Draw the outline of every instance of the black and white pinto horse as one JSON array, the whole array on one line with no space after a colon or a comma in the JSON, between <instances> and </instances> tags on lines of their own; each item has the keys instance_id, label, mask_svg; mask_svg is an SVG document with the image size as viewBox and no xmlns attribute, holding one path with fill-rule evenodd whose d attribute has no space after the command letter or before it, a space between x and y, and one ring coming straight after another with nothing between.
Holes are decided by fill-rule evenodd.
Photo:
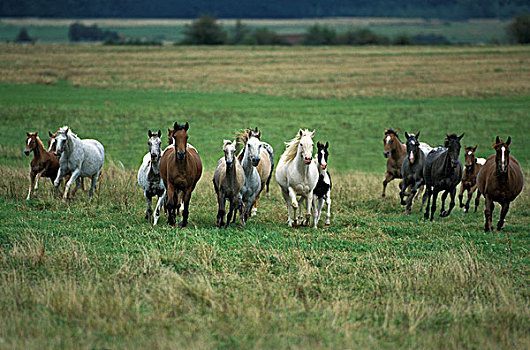
<instances>
[{"instance_id":1,"label":"black and white pinto horse","mask_svg":"<svg viewBox=\"0 0 530 350\"><path fill-rule=\"evenodd\" d=\"M403 161L401 168L401 172L403 179L401 186L400 196L402 205L406 205L406 213L409 214L411 210L412 201L418 190L424 183L423 169L425 160L425 154L420 145L419 138L420 132L418 131L416 135L405 132L405 135L407 139L406 145L407 149L407 155ZM411 191L406 202L403 198L407 195L406 190L410 185ZM422 211L424 202L422 200L422 205L420 209L420 213Z\"/></svg>"},{"instance_id":2,"label":"black and white pinto horse","mask_svg":"<svg viewBox=\"0 0 530 350\"><path fill-rule=\"evenodd\" d=\"M316 157L319 174L319 178L316 186L313 191L313 213L316 207L316 214L314 218L314 228L316 228L321 216L321 212L325 201L327 205L327 210L325 226L329 226L330 224L331 190L332 186L331 178L327 170L327 163L329 155L328 149L329 145L327 141L325 145L319 141L317 144L317 153Z\"/></svg>"},{"instance_id":3,"label":"black and white pinto horse","mask_svg":"<svg viewBox=\"0 0 530 350\"><path fill-rule=\"evenodd\" d=\"M444 143L444 147L438 146L431 151L426 158L423 171L426 189L423 200L427 199L427 203L426 210L424 215L425 219L429 218L430 201L432 196L432 206L430 216L432 222L436 208L436 202L439 191L445 191L442 196L442 207L440 213L440 217L448 217L455 204L456 188L462 178L463 167L459 157L461 146L460 141L464 135L464 133L459 136L455 134L447 135ZM449 193L452 197L448 211L445 210L445 199Z\"/></svg>"},{"instance_id":4,"label":"black and white pinto horse","mask_svg":"<svg viewBox=\"0 0 530 350\"><path fill-rule=\"evenodd\" d=\"M153 212L152 207L152 197L157 196L160 198L165 195L166 190L159 171L159 165L161 157L161 129L156 134L148 130L149 142L148 140L149 152L144 155L142 163L138 171L137 180L138 184L144 192L144 196L146 203L146 209L145 218L151 221ZM155 220L154 225L156 225L157 217Z\"/></svg>"}]
</instances>

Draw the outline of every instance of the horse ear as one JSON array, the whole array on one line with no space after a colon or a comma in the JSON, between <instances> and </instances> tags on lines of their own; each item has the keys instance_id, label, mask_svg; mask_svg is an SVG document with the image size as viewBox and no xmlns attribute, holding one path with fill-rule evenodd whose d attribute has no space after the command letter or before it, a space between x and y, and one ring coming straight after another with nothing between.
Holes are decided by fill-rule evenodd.
<instances>
[{"instance_id":1,"label":"horse ear","mask_svg":"<svg viewBox=\"0 0 530 350\"><path fill-rule=\"evenodd\" d=\"M407 132L406 133L405 131L405 136L408 140L410 136Z\"/></svg>"},{"instance_id":2,"label":"horse ear","mask_svg":"<svg viewBox=\"0 0 530 350\"><path fill-rule=\"evenodd\" d=\"M34 136L37 137L38 135L38 131L36 131Z\"/></svg>"},{"instance_id":3,"label":"horse ear","mask_svg":"<svg viewBox=\"0 0 530 350\"><path fill-rule=\"evenodd\" d=\"M186 132L189 128L189 124L187 121L184 127L184 129Z\"/></svg>"},{"instance_id":4,"label":"horse ear","mask_svg":"<svg viewBox=\"0 0 530 350\"><path fill-rule=\"evenodd\" d=\"M466 132L462 133L459 137L458 135L458 139L459 141L464 137L465 133Z\"/></svg>"},{"instance_id":5,"label":"horse ear","mask_svg":"<svg viewBox=\"0 0 530 350\"><path fill-rule=\"evenodd\" d=\"M322 142L318 141L317 144L317 148L320 148L324 146Z\"/></svg>"},{"instance_id":6,"label":"horse ear","mask_svg":"<svg viewBox=\"0 0 530 350\"><path fill-rule=\"evenodd\" d=\"M173 129L176 130L180 127L179 126L178 122L175 122L173 126Z\"/></svg>"},{"instance_id":7,"label":"horse ear","mask_svg":"<svg viewBox=\"0 0 530 350\"><path fill-rule=\"evenodd\" d=\"M475 145L475 147L473 149L474 152L477 150L478 146L479 145Z\"/></svg>"},{"instance_id":8,"label":"horse ear","mask_svg":"<svg viewBox=\"0 0 530 350\"><path fill-rule=\"evenodd\" d=\"M420 131L418 131L416 135L416 138L419 139L420 133Z\"/></svg>"},{"instance_id":9,"label":"horse ear","mask_svg":"<svg viewBox=\"0 0 530 350\"><path fill-rule=\"evenodd\" d=\"M311 137L314 137L315 133L315 130L313 130L311 134Z\"/></svg>"},{"instance_id":10,"label":"horse ear","mask_svg":"<svg viewBox=\"0 0 530 350\"><path fill-rule=\"evenodd\" d=\"M49 130L48 132L50 139L53 135Z\"/></svg>"},{"instance_id":11,"label":"horse ear","mask_svg":"<svg viewBox=\"0 0 530 350\"><path fill-rule=\"evenodd\" d=\"M394 132L397 136L397 133L398 135L399 129L395 129Z\"/></svg>"},{"instance_id":12,"label":"horse ear","mask_svg":"<svg viewBox=\"0 0 530 350\"><path fill-rule=\"evenodd\" d=\"M223 142L223 148L227 146L226 145L230 144L233 142L230 140L224 139Z\"/></svg>"},{"instance_id":13,"label":"horse ear","mask_svg":"<svg viewBox=\"0 0 530 350\"><path fill-rule=\"evenodd\" d=\"M150 139L153 135L150 129L148 129L148 135Z\"/></svg>"},{"instance_id":14,"label":"horse ear","mask_svg":"<svg viewBox=\"0 0 530 350\"><path fill-rule=\"evenodd\" d=\"M507 138L506 145L510 145L511 141L511 136L510 136Z\"/></svg>"},{"instance_id":15,"label":"horse ear","mask_svg":"<svg viewBox=\"0 0 530 350\"><path fill-rule=\"evenodd\" d=\"M299 136L302 136L303 135L303 131L300 127L299 132Z\"/></svg>"},{"instance_id":16,"label":"horse ear","mask_svg":"<svg viewBox=\"0 0 530 350\"><path fill-rule=\"evenodd\" d=\"M256 137L259 139L261 138L261 131L259 131Z\"/></svg>"},{"instance_id":17,"label":"horse ear","mask_svg":"<svg viewBox=\"0 0 530 350\"><path fill-rule=\"evenodd\" d=\"M26 132L27 137L31 136L30 135L30 133Z\"/></svg>"},{"instance_id":18,"label":"horse ear","mask_svg":"<svg viewBox=\"0 0 530 350\"><path fill-rule=\"evenodd\" d=\"M161 136L161 131L159 128L157 135L160 139Z\"/></svg>"},{"instance_id":19,"label":"horse ear","mask_svg":"<svg viewBox=\"0 0 530 350\"><path fill-rule=\"evenodd\" d=\"M329 142L326 142L325 147L325 149L328 149L329 145Z\"/></svg>"},{"instance_id":20,"label":"horse ear","mask_svg":"<svg viewBox=\"0 0 530 350\"><path fill-rule=\"evenodd\" d=\"M500 143L500 140L499 136L496 136L495 142L496 144Z\"/></svg>"}]
</instances>

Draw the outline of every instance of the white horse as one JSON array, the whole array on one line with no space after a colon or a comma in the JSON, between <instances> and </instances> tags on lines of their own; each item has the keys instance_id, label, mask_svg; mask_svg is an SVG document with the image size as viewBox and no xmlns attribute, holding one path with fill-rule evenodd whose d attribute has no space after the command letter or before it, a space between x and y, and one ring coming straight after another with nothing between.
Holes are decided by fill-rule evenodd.
<instances>
[{"instance_id":1,"label":"white horse","mask_svg":"<svg viewBox=\"0 0 530 350\"><path fill-rule=\"evenodd\" d=\"M240 196L242 209L240 215L240 224L244 226L249 215L255 199L259 194L261 190L261 180L258 172L256 168L260 161L260 153L261 143L259 139L255 137L250 137L245 145L243 156L241 163L243 169L245 180L240 192Z\"/></svg>"},{"instance_id":2,"label":"white horse","mask_svg":"<svg viewBox=\"0 0 530 350\"><path fill-rule=\"evenodd\" d=\"M68 126L64 126L57 131L56 143L56 155L60 157L60 167L56 178L53 185L58 188L60 181L65 175L70 174L71 176L65 187L65 191L63 195L63 200L67 199L70 186L76 181L76 189L81 186L81 181L77 181L78 177L91 177L91 187L89 191L89 203L93 196L98 178L99 178L104 162L105 156L104 148L99 141L91 139L80 139L70 130Z\"/></svg>"},{"instance_id":3,"label":"white horse","mask_svg":"<svg viewBox=\"0 0 530 350\"><path fill-rule=\"evenodd\" d=\"M157 134L151 132L151 130L148 130L149 142L148 140L149 152L143 157L143 161L138 171L137 180L139 185L144 191L144 197L146 201L146 211L145 218L151 220L153 211L152 208L152 199L156 194L160 199L165 195L166 190L159 172L159 165L161 157L161 132L159 129Z\"/></svg>"},{"instance_id":4,"label":"white horse","mask_svg":"<svg viewBox=\"0 0 530 350\"><path fill-rule=\"evenodd\" d=\"M296 137L286 144L286 150L282 155L278 164L275 176L277 181L281 188L282 194L287 206L288 214L288 226L292 228L293 222L297 224L296 210L299 209L299 219L303 220L301 203L305 200L306 210L305 219L299 223L305 225L309 225L311 217L311 212L313 195L313 191L318 181L319 175L317 165L313 160L312 156L313 150L313 138L315 131L311 132L300 129ZM292 218L292 212L294 208L294 222ZM315 208L312 216L316 216ZM297 196L301 196L299 201L297 201Z\"/></svg>"}]
</instances>

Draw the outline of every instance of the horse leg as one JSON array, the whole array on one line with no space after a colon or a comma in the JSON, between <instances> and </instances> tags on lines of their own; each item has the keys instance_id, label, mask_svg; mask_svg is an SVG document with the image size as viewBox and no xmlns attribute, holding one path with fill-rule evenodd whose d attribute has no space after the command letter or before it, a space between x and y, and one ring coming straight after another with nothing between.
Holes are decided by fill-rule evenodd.
<instances>
[{"instance_id":1,"label":"horse leg","mask_svg":"<svg viewBox=\"0 0 530 350\"><path fill-rule=\"evenodd\" d=\"M468 196L467 200L465 204L465 208L464 212L467 213L469 212L470 203L474 192L475 192L478 186L475 183L475 185L468 189Z\"/></svg>"},{"instance_id":2,"label":"horse leg","mask_svg":"<svg viewBox=\"0 0 530 350\"><path fill-rule=\"evenodd\" d=\"M406 193L405 192L408 185L407 181L405 179L400 183L400 187L401 189L399 194L401 202L400 200L401 205L403 205L407 204L408 201L405 201L404 198L406 195ZM412 200L413 196L411 195L409 195L409 199Z\"/></svg>"},{"instance_id":3,"label":"horse leg","mask_svg":"<svg viewBox=\"0 0 530 350\"><path fill-rule=\"evenodd\" d=\"M434 188L433 187L432 196L432 203L431 210L430 221L433 221L434 215L436 211L436 206L437 198L439 191Z\"/></svg>"},{"instance_id":4,"label":"horse leg","mask_svg":"<svg viewBox=\"0 0 530 350\"><path fill-rule=\"evenodd\" d=\"M415 196L417 192L418 187L421 182L417 182L412 186L411 191L411 193L407 200L406 205L406 214L410 214L411 210L412 203Z\"/></svg>"},{"instance_id":5,"label":"horse leg","mask_svg":"<svg viewBox=\"0 0 530 350\"><path fill-rule=\"evenodd\" d=\"M164 192L162 196L160 196L157 202L155 209L154 215L154 219L153 226L157 226L156 225L159 219L161 206L167 195L167 193L164 189Z\"/></svg>"},{"instance_id":6,"label":"horse leg","mask_svg":"<svg viewBox=\"0 0 530 350\"><path fill-rule=\"evenodd\" d=\"M53 184L55 188L56 196L58 193L58 189L60 182L65 175L66 175L64 171L60 167L58 171L58 173L56 178L53 182Z\"/></svg>"},{"instance_id":7,"label":"horse leg","mask_svg":"<svg viewBox=\"0 0 530 350\"><path fill-rule=\"evenodd\" d=\"M487 232L491 230L492 224L492 216L494 208L494 204L492 200L490 199L488 195L485 195L485 209L484 213L485 217L485 224L484 231Z\"/></svg>"},{"instance_id":8,"label":"horse leg","mask_svg":"<svg viewBox=\"0 0 530 350\"><path fill-rule=\"evenodd\" d=\"M216 224L217 227L220 228L224 225L224 217L226 213L225 208L225 198L224 194L221 190L218 194L218 210ZM229 220L229 219L230 218L226 219Z\"/></svg>"},{"instance_id":9,"label":"horse leg","mask_svg":"<svg viewBox=\"0 0 530 350\"><path fill-rule=\"evenodd\" d=\"M227 217L225 228L228 228L229 225L232 220L232 218L234 215L234 210L235 212L238 205L238 196L236 195L230 199L230 208Z\"/></svg>"},{"instance_id":10,"label":"horse leg","mask_svg":"<svg viewBox=\"0 0 530 350\"><path fill-rule=\"evenodd\" d=\"M93 176L92 177L91 182L91 186L89 192L89 202L92 200L95 190L97 182L101 173L101 169ZM74 189L74 193L79 187L81 187L83 181L81 177L80 182L76 182L76 188Z\"/></svg>"},{"instance_id":11,"label":"horse leg","mask_svg":"<svg viewBox=\"0 0 530 350\"><path fill-rule=\"evenodd\" d=\"M320 205L320 201L317 196L313 196L312 201L312 207L314 211L316 207L316 215L313 216L313 228L317 228L317 226L320 216L320 212L321 208Z\"/></svg>"},{"instance_id":12,"label":"horse leg","mask_svg":"<svg viewBox=\"0 0 530 350\"><path fill-rule=\"evenodd\" d=\"M325 226L330 226L330 221L331 213L330 215L331 199L331 193L329 190L328 192L325 199L327 206L327 210L326 217ZM320 219L320 214L319 217Z\"/></svg>"},{"instance_id":13,"label":"horse leg","mask_svg":"<svg viewBox=\"0 0 530 350\"><path fill-rule=\"evenodd\" d=\"M304 197L301 196L298 200L298 221L300 225L305 225L304 218L302 212L303 205L304 201Z\"/></svg>"},{"instance_id":14,"label":"horse leg","mask_svg":"<svg viewBox=\"0 0 530 350\"><path fill-rule=\"evenodd\" d=\"M313 195L313 191L310 191L310 192L304 199L306 207L306 213L305 217L304 224L305 225L309 226L311 221L311 216L315 217L316 215L316 208L312 208L314 207L309 203L312 201Z\"/></svg>"},{"instance_id":15,"label":"horse leg","mask_svg":"<svg viewBox=\"0 0 530 350\"><path fill-rule=\"evenodd\" d=\"M251 216L256 216L257 214L258 200L260 196L261 192L261 190L256 197L254 201L251 213Z\"/></svg>"},{"instance_id":16,"label":"horse leg","mask_svg":"<svg viewBox=\"0 0 530 350\"><path fill-rule=\"evenodd\" d=\"M46 168L44 169L38 173L37 174L36 176L34 190L36 191L38 190L39 182L40 179L42 175L47 169Z\"/></svg>"},{"instance_id":17,"label":"horse leg","mask_svg":"<svg viewBox=\"0 0 530 350\"><path fill-rule=\"evenodd\" d=\"M292 218L291 220L292 211L292 207L290 203L290 199L289 192L284 190L282 187L282 195L286 204L287 209L288 213L288 217L287 224L288 222L288 227L292 227L293 223Z\"/></svg>"},{"instance_id":18,"label":"horse leg","mask_svg":"<svg viewBox=\"0 0 530 350\"><path fill-rule=\"evenodd\" d=\"M297 209L299 208L297 200L297 196L295 190L291 187L289 185L288 190L288 192L291 205L292 208L294 212L294 216L293 216L295 225L297 222Z\"/></svg>"},{"instance_id":19,"label":"horse leg","mask_svg":"<svg viewBox=\"0 0 530 350\"><path fill-rule=\"evenodd\" d=\"M176 222L176 216L175 211L176 203L175 199L176 195L175 196L175 191L171 183L168 183L168 187L166 191L167 195L167 201L165 205L166 208L168 213L168 219L167 221L170 226L175 226Z\"/></svg>"},{"instance_id":20,"label":"horse leg","mask_svg":"<svg viewBox=\"0 0 530 350\"><path fill-rule=\"evenodd\" d=\"M71 186L75 180L76 180L80 173L80 169L78 168L74 170L74 171L71 175L70 179L69 180L66 184L65 189L63 196L63 200L65 201L68 197L68 193ZM91 196L89 196L89 201L91 200ZM93 185L95 186L94 179L93 181Z\"/></svg>"},{"instance_id":21,"label":"horse leg","mask_svg":"<svg viewBox=\"0 0 530 350\"><path fill-rule=\"evenodd\" d=\"M192 190L190 187L184 195L184 209L182 213L182 220L179 224L179 227L182 228L186 227L188 224L189 209L189 205L191 197Z\"/></svg>"},{"instance_id":22,"label":"horse leg","mask_svg":"<svg viewBox=\"0 0 530 350\"><path fill-rule=\"evenodd\" d=\"M394 179L394 177L387 171L385 174L385 178L383 182L382 200L385 201L386 199L386 188L388 183Z\"/></svg>"},{"instance_id":23,"label":"horse leg","mask_svg":"<svg viewBox=\"0 0 530 350\"><path fill-rule=\"evenodd\" d=\"M73 198L74 198L75 194L80 187L82 187L83 182L83 178L82 177L78 177L76 180L76 185L72 191L71 190L70 197Z\"/></svg>"},{"instance_id":24,"label":"horse leg","mask_svg":"<svg viewBox=\"0 0 530 350\"><path fill-rule=\"evenodd\" d=\"M455 203L456 191L456 187L455 187L451 190L450 195L450 199L449 208L446 216L449 216L451 212L455 206L456 202Z\"/></svg>"},{"instance_id":25,"label":"horse leg","mask_svg":"<svg viewBox=\"0 0 530 350\"><path fill-rule=\"evenodd\" d=\"M461 184L460 190L458 198L459 198L459 207L461 208L465 207L464 206L463 202L462 204L463 196L465 189L463 184ZM469 191L468 189L468 193L469 195Z\"/></svg>"},{"instance_id":26,"label":"horse leg","mask_svg":"<svg viewBox=\"0 0 530 350\"><path fill-rule=\"evenodd\" d=\"M145 219L147 219L149 220L152 214L152 197L148 195L148 191L144 191L144 197L146 202L146 206Z\"/></svg>"},{"instance_id":27,"label":"horse leg","mask_svg":"<svg viewBox=\"0 0 530 350\"><path fill-rule=\"evenodd\" d=\"M34 185L36 175L32 170L30 173L30 184L28 194L26 200L29 200L31 196L31 195Z\"/></svg>"},{"instance_id":28,"label":"horse leg","mask_svg":"<svg viewBox=\"0 0 530 350\"><path fill-rule=\"evenodd\" d=\"M442 208L441 208L439 216L441 217L445 217L449 215L445 209L445 201L449 192L448 190L445 190L441 197L442 201Z\"/></svg>"},{"instance_id":29,"label":"horse leg","mask_svg":"<svg viewBox=\"0 0 530 350\"><path fill-rule=\"evenodd\" d=\"M422 206L426 199L427 199L426 211L425 211L424 215L424 219L428 219L429 217L429 213L431 197L431 189L429 186L425 186L425 190L422 201Z\"/></svg>"},{"instance_id":30,"label":"horse leg","mask_svg":"<svg viewBox=\"0 0 530 350\"><path fill-rule=\"evenodd\" d=\"M481 193L479 189L478 191L478 185L477 188L477 193L475 201L475 210L473 211L477 212L477 209L480 203L480 199Z\"/></svg>"},{"instance_id":31,"label":"horse leg","mask_svg":"<svg viewBox=\"0 0 530 350\"><path fill-rule=\"evenodd\" d=\"M500 231L501 231L505 221L505 218L509 209L510 202L506 202L501 204L502 207L500 215L500 218L497 224L497 230Z\"/></svg>"}]
</instances>

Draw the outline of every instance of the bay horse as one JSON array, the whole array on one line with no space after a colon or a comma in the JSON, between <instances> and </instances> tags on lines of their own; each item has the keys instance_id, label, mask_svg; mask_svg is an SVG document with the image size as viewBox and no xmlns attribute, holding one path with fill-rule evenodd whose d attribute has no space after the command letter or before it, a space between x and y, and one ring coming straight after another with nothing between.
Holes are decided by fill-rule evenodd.
<instances>
[{"instance_id":1,"label":"bay horse","mask_svg":"<svg viewBox=\"0 0 530 350\"><path fill-rule=\"evenodd\" d=\"M411 210L412 200L420 187L424 185L423 169L425 161L425 154L421 149L419 140L420 130L415 134L409 134L405 131L405 135L407 139L406 145L407 151L407 155L403 161L401 171L403 178L401 185L400 197L402 205L406 205L406 213L410 214ZM406 202L404 199L406 190L410 185L411 191ZM420 212L422 211L424 202L422 201Z\"/></svg>"},{"instance_id":2,"label":"bay horse","mask_svg":"<svg viewBox=\"0 0 530 350\"><path fill-rule=\"evenodd\" d=\"M477 179L478 189L485 199L485 222L484 231L487 232L491 230L492 226L492 216L494 208L494 202L498 202L502 207L499 220L497 224L497 230L501 230L511 202L520 194L524 185L523 175L518 162L510 153L509 146L511 142L511 136L505 142L497 136L493 147L496 153L488 158L484 166L478 174Z\"/></svg>"},{"instance_id":3,"label":"bay horse","mask_svg":"<svg viewBox=\"0 0 530 350\"><path fill-rule=\"evenodd\" d=\"M329 141L325 145L322 143L317 141L317 152L316 159L318 167L319 175L318 181L313 192L313 210L316 210L316 214L314 218L314 228L316 228L321 216L324 200L327 205L327 209L325 227L330 226L330 220L331 194L332 184L331 177L327 169L329 153L328 149L329 147Z\"/></svg>"},{"instance_id":4,"label":"bay horse","mask_svg":"<svg viewBox=\"0 0 530 350\"><path fill-rule=\"evenodd\" d=\"M464 212L468 213L470 204L473 194L477 189L476 179L479 172L487 160L483 158L476 158L475 153L478 146L479 145L475 145L475 147L471 146L464 146L465 154L465 167L464 167L459 196L459 202L460 208L465 207ZM480 200L480 193L478 190L475 202L475 211L476 213ZM466 189L468 192L468 197L464 206L463 200L463 196Z\"/></svg>"},{"instance_id":5,"label":"bay horse","mask_svg":"<svg viewBox=\"0 0 530 350\"><path fill-rule=\"evenodd\" d=\"M38 136L38 132L32 133L25 132L27 136L26 143L26 147L24 152L27 157L33 151L33 159L31 160L30 183L28 194L26 200L31 199L32 190L38 190L38 185L40 177L49 177L52 184L56 177L60 166L59 160L54 157L53 153L47 151Z\"/></svg>"},{"instance_id":6,"label":"bay horse","mask_svg":"<svg viewBox=\"0 0 530 350\"><path fill-rule=\"evenodd\" d=\"M225 204L228 199L230 203L230 208L225 227L228 227L233 217L235 220L235 214L239 206L239 196L245 180L244 171L236 155L236 141L224 140L223 147L224 157L219 159L214 175L213 182L218 201L218 211L217 215L216 226L220 228L224 226L224 217L226 213Z\"/></svg>"},{"instance_id":7,"label":"bay horse","mask_svg":"<svg viewBox=\"0 0 530 350\"><path fill-rule=\"evenodd\" d=\"M245 146L250 138L255 138L260 141L258 145L259 149L259 162L256 168L260 177L261 187L259 192L254 201L251 213L251 217L257 215L257 209L259 197L265 188L269 191L269 185L272 175L274 167L274 152L272 146L265 142L261 141L261 130L260 132L257 127L253 130L251 129L247 129L237 134L236 137L240 145ZM244 148L243 148L238 155L239 162L242 162L244 152Z\"/></svg>"},{"instance_id":8,"label":"bay horse","mask_svg":"<svg viewBox=\"0 0 530 350\"><path fill-rule=\"evenodd\" d=\"M401 166L406 156L407 152L406 146L401 141L398 135L398 130L386 129L384 139L383 138L384 146L383 156L389 160L387 160L385 176L383 183L382 199L386 201L386 188L389 182L397 178L402 178L401 170Z\"/></svg>"},{"instance_id":9,"label":"bay horse","mask_svg":"<svg viewBox=\"0 0 530 350\"><path fill-rule=\"evenodd\" d=\"M288 211L288 226L291 227L300 219L300 225L309 225L312 212L315 217L316 213L311 204L313 197L313 191L318 181L319 174L317 165L313 160L313 138L315 131L311 132L300 129L296 136L289 142L286 143L286 149L282 155L278 163L275 177L281 189ZM302 215L302 202L305 201L306 208L305 221ZM296 217L297 208L299 212L299 218ZM291 218L294 210L294 220ZM300 196L300 201L297 200L297 196Z\"/></svg>"},{"instance_id":10,"label":"bay horse","mask_svg":"<svg viewBox=\"0 0 530 350\"><path fill-rule=\"evenodd\" d=\"M189 123L180 126L176 121L171 136L173 140L174 147L167 147L162 156L160 162L160 173L166 189L166 207L168 211L168 224L172 226L176 225L176 216L175 211L180 205L183 201L184 206L182 214L182 220L179 224L179 227L186 227L188 223L189 207L192 192L196 185L202 174L202 163L196 149L188 146L188 135ZM157 211L159 210L157 204Z\"/></svg>"},{"instance_id":11,"label":"bay horse","mask_svg":"<svg viewBox=\"0 0 530 350\"><path fill-rule=\"evenodd\" d=\"M166 192L162 178L161 179L159 168L161 156L161 132L159 129L157 134L148 130L149 141L148 142L149 152L144 155L142 163L138 171L137 178L138 185L141 187L144 192L144 196L146 203L146 209L145 218L151 221L153 212L152 207L152 198L155 196L162 198Z\"/></svg>"},{"instance_id":12,"label":"bay horse","mask_svg":"<svg viewBox=\"0 0 530 350\"><path fill-rule=\"evenodd\" d=\"M73 182L77 182L73 193L81 186L81 181L77 181L79 177L91 177L91 186L89 192L89 203L92 199L96 185L104 163L105 155L104 147L99 141L92 139L79 139L71 130L68 126L64 126L57 131L56 143L57 142L55 155L59 157L60 168L53 185L57 188L62 178L70 173L70 178L66 184L65 190L63 196L63 200L68 199L68 192Z\"/></svg>"},{"instance_id":13,"label":"bay horse","mask_svg":"<svg viewBox=\"0 0 530 350\"><path fill-rule=\"evenodd\" d=\"M444 147L439 146L433 149L426 157L423 172L426 190L422 201L427 200L426 210L424 215L425 219L429 219L429 209L431 209L430 216L432 222L436 209L436 202L439 191L445 191L442 196L442 207L440 213L440 217L445 217L449 216L455 204L456 186L460 183L462 176L462 164L459 159L459 155L461 147L460 142L464 135L464 133L459 136L452 134L447 136L444 142ZM449 209L445 211L445 201L448 194L451 194L451 199ZM432 208L430 208L430 203L432 195Z\"/></svg>"}]
</instances>

